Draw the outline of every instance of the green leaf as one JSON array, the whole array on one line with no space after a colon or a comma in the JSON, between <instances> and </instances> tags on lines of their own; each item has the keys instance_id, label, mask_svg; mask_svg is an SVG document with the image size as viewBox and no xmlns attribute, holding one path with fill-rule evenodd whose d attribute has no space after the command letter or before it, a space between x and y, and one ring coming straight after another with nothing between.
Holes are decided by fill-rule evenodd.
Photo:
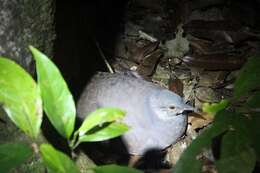
<instances>
[{"instance_id":1,"label":"green leaf","mask_svg":"<svg viewBox=\"0 0 260 173\"><path fill-rule=\"evenodd\" d=\"M101 141L109 139L120 136L128 130L128 126L122 123L120 123L114 122L116 123L111 123L104 127L98 128L93 132L89 134L84 135L79 137L79 141L82 142L90 142Z\"/></svg>"},{"instance_id":2,"label":"green leaf","mask_svg":"<svg viewBox=\"0 0 260 173\"><path fill-rule=\"evenodd\" d=\"M103 165L105 166L100 166L93 168L95 172L96 173L142 173L142 171L137 170L133 168L121 166L115 165Z\"/></svg>"},{"instance_id":3,"label":"green leaf","mask_svg":"<svg viewBox=\"0 0 260 173\"><path fill-rule=\"evenodd\" d=\"M242 96L245 95L246 95L252 90L260 86L260 58L258 57L250 57L247 62L241 70L239 76L235 82L234 93L235 98L237 99Z\"/></svg>"},{"instance_id":4,"label":"green leaf","mask_svg":"<svg viewBox=\"0 0 260 173\"><path fill-rule=\"evenodd\" d=\"M30 49L36 61L36 65L38 82L40 87L44 106L44 110L46 113L49 119L52 124L61 135L69 139L74 129L75 119L76 114L75 109L75 103L66 83L63 78L60 72L53 62L52 63L50 59L35 48L30 45Z\"/></svg>"},{"instance_id":5,"label":"green leaf","mask_svg":"<svg viewBox=\"0 0 260 173\"><path fill-rule=\"evenodd\" d=\"M260 91L255 92L252 96L250 96L245 104L246 107L255 108L260 108Z\"/></svg>"},{"instance_id":6,"label":"green leaf","mask_svg":"<svg viewBox=\"0 0 260 173\"><path fill-rule=\"evenodd\" d=\"M197 158L197 157L202 151L204 149L209 147L211 143L212 139L226 131L229 127L229 125L232 121L233 117L231 113L226 111L220 111L216 116L212 126L207 129L204 130L191 144L183 153L177 163L174 169L174 173L182 173L186 172L199 173L201 172L202 163Z\"/></svg>"},{"instance_id":7,"label":"green leaf","mask_svg":"<svg viewBox=\"0 0 260 173\"><path fill-rule=\"evenodd\" d=\"M206 112L210 114L210 115L214 115L218 112L224 109L228 106L229 102L226 100L222 100L218 103L214 103L210 104L208 103L204 103L202 108L203 112Z\"/></svg>"},{"instance_id":8,"label":"green leaf","mask_svg":"<svg viewBox=\"0 0 260 173\"><path fill-rule=\"evenodd\" d=\"M47 167L50 172L61 173L80 173L79 169L77 167L74 163L68 156L61 152L55 149L55 148L48 144L43 144L40 146L40 150L42 158L44 163Z\"/></svg>"},{"instance_id":9,"label":"green leaf","mask_svg":"<svg viewBox=\"0 0 260 173\"><path fill-rule=\"evenodd\" d=\"M233 131L230 131L225 134L222 140L221 147L221 153L220 158L221 159L216 162L216 166L218 170L219 173L230 173L237 172L246 173L250 173L253 171L255 164L256 160L256 156L254 150L249 146L247 137L244 137L243 134L236 130Z\"/></svg>"},{"instance_id":10,"label":"green leaf","mask_svg":"<svg viewBox=\"0 0 260 173\"><path fill-rule=\"evenodd\" d=\"M221 145L220 150L221 148L220 155L220 160L217 161L216 164L218 171L219 172L223 172L227 173L232 172L246 172L244 173L251 172L253 171L255 165L256 159L255 151L251 147L253 142L251 133L250 129L252 128L251 120L252 119L248 117L238 113L233 113L231 117L232 117L232 121L229 122L229 131L223 136Z\"/></svg>"},{"instance_id":11,"label":"green leaf","mask_svg":"<svg viewBox=\"0 0 260 173\"><path fill-rule=\"evenodd\" d=\"M33 153L32 149L27 145L22 143L7 143L5 144L1 144L0 147L0 172L3 173L9 172L11 169L21 164L31 157Z\"/></svg>"},{"instance_id":12,"label":"green leaf","mask_svg":"<svg viewBox=\"0 0 260 173\"><path fill-rule=\"evenodd\" d=\"M87 132L96 126L101 126L105 123L114 122L123 118L125 114L125 112L120 109L114 108L100 108L90 114L91 115L86 116L86 117L80 128L78 130L79 136L82 136L86 134L86 132Z\"/></svg>"},{"instance_id":13,"label":"green leaf","mask_svg":"<svg viewBox=\"0 0 260 173\"><path fill-rule=\"evenodd\" d=\"M207 129L204 130L192 143L184 152L178 162L174 170L174 173L193 172L197 173L201 172L201 167L202 163L197 158L203 149L205 149L209 147L213 139L219 135L224 134L224 137L221 146L221 159L216 163L218 168L218 172L242 172L240 171L248 172L253 169L255 164L256 158L254 151L251 147L252 143L250 129L250 125L251 120L247 117L241 114L225 111L221 111L217 113L217 114L212 125ZM235 170L234 171L234 167L239 167L241 171Z\"/></svg>"},{"instance_id":14,"label":"green leaf","mask_svg":"<svg viewBox=\"0 0 260 173\"><path fill-rule=\"evenodd\" d=\"M39 88L33 79L26 71L13 61L6 58L0 57L0 106L2 105L7 114L12 121L22 130L28 135L33 138L37 137L39 133L42 120L42 103L40 95L40 91Z\"/></svg>"},{"instance_id":15,"label":"green leaf","mask_svg":"<svg viewBox=\"0 0 260 173\"><path fill-rule=\"evenodd\" d=\"M252 141L253 144L252 145L254 148L256 152L258 158L260 158L260 132L259 128L260 122L260 115L259 113L255 113L251 115L250 122L249 126L250 134Z\"/></svg>"}]
</instances>

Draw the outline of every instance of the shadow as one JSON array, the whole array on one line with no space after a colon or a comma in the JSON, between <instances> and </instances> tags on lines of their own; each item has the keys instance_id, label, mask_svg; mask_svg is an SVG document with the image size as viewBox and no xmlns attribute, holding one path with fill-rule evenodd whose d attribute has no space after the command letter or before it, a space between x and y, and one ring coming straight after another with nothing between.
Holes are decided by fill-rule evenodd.
<instances>
[{"instance_id":1,"label":"shadow","mask_svg":"<svg viewBox=\"0 0 260 173\"><path fill-rule=\"evenodd\" d=\"M127 166L129 162L131 156L127 153L127 149L122 140L120 137L114 139L106 141L100 142L88 143L84 143L80 145L80 149L84 151L88 156L91 159L97 164L99 165L110 164L117 164ZM164 162L166 151L164 151L157 149L151 149L145 153L137 162L134 167L138 169L145 170L151 170L168 169L171 167L166 163Z\"/></svg>"},{"instance_id":2,"label":"shadow","mask_svg":"<svg viewBox=\"0 0 260 173\"><path fill-rule=\"evenodd\" d=\"M50 143L57 149L64 152L65 153L70 156L71 156L71 152L66 139L59 134L48 119L46 115L44 115L43 117L42 126L41 124L42 133L44 136L48 141Z\"/></svg>"},{"instance_id":3,"label":"shadow","mask_svg":"<svg viewBox=\"0 0 260 173\"><path fill-rule=\"evenodd\" d=\"M98 165L111 164L117 164L127 166L130 160L131 155L128 152L127 147L124 143L122 138L121 137L117 137L109 140L98 142L87 142L81 143L77 149L77 150L81 150L92 160ZM166 153L168 153L164 150L158 149L157 148L153 148L144 153L144 155L139 159L135 165L135 168L143 170L151 170L167 169L171 167L168 164L164 162ZM81 119L77 119L77 128L79 127L81 123Z\"/></svg>"},{"instance_id":4,"label":"shadow","mask_svg":"<svg viewBox=\"0 0 260 173\"><path fill-rule=\"evenodd\" d=\"M76 100L85 86L85 85L92 75L98 71L108 71L94 41L98 42L106 57L113 57L113 55L108 53L114 52L116 38L118 33L124 30L123 19L124 19L125 7L128 0L116 0L112 1L100 0L91 1L78 0L71 2L72 1L57 0L56 3L55 22L56 34L56 38L54 46L54 61L60 69Z\"/></svg>"},{"instance_id":5,"label":"shadow","mask_svg":"<svg viewBox=\"0 0 260 173\"><path fill-rule=\"evenodd\" d=\"M167 153L166 151L154 148L155 149L151 149L146 152L135 165L135 167L139 169L149 171L147 170L152 170L169 169L170 167L170 165L165 162L165 157Z\"/></svg>"},{"instance_id":6,"label":"shadow","mask_svg":"<svg viewBox=\"0 0 260 173\"><path fill-rule=\"evenodd\" d=\"M114 139L98 142L84 142L79 145L76 149L77 150L81 150L92 160L97 164L100 165L104 164L115 163L123 165L127 165L128 163L129 157L127 153L127 150L121 138L119 137ZM76 123L76 129L78 129L82 123L81 119L77 118Z\"/></svg>"},{"instance_id":7,"label":"shadow","mask_svg":"<svg viewBox=\"0 0 260 173\"><path fill-rule=\"evenodd\" d=\"M126 148L122 141L120 137L117 138L105 141L99 142L87 142L80 144L80 149L83 150L86 155L98 165L111 164L127 165L129 160L129 156L127 153Z\"/></svg>"}]
</instances>

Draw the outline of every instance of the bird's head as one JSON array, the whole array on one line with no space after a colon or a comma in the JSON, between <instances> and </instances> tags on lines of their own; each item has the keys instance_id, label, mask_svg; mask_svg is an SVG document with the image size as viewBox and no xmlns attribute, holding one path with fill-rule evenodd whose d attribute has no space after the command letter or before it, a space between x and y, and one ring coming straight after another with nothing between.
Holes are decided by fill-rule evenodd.
<instances>
[{"instance_id":1,"label":"bird's head","mask_svg":"<svg viewBox=\"0 0 260 173\"><path fill-rule=\"evenodd\" d=\"M173 92L169 91L170 90L162 89L164 90L159 90L151 95L149 98L149 105L153 113L154 113L161 119L166 119L164 120L175 118L176 116L185 115L189 111L194 111L194 107L187 105L181 97Z\"/></svg>"}]
</instances>

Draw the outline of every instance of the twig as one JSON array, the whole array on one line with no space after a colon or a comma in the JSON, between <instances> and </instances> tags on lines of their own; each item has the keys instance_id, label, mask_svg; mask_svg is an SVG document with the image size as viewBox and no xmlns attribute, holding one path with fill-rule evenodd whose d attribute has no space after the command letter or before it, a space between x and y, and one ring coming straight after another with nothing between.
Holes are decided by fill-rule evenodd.
<instances>
[{"instance_id":1,"label":"twig","mask_svg":"<svg viewBox=\"0 0 260 173\"><path fill-rule=\"evenodd\" d=\"M159 41L155 38L140 30L138 31L139 35L140 38L145 39L152 42L156 42Z\"/></svg>"},{"instance_id":2,"label":"twig","mask_svg":"<svg viewBox=\"0 0 260 173\"><path fill-rule=\"evenodd\" d=\"M99 52L107 67L110 73L113 73L111 74L115 73L115 72L112 67L109 63L102 50L99 45L99 44L95 38L95 43Z\"/></svg>"}]
</instances>

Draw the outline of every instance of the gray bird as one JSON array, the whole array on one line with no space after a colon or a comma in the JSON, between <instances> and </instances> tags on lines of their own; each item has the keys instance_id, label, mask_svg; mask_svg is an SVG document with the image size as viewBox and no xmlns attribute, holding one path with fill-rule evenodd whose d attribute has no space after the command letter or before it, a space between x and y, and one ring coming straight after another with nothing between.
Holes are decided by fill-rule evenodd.
<instances>
[{"instance_id":1,"label":"gray bird","mask_svg":"<svg viewBox=\"0 0 260 173\"><path fill-rule=\"evenodd\" d=\"M126 115L123 120L123 122L130 126L130 130L123 135L122 138L129 153L135 155L142 155L147 151L151 149L164 149L177 141L182 136L186 129L187 123L187 116L184 112L194 110L194 108L184 103L183 99L178 95L156 84L144 80L140 77L138 77L128 72L122 73L113 73L115 74L100 72L93 77L86 87L78 102L77 109L78 116L83 119L84 119L86 115L100 107L117 107L126 111Z\"/></svg>"}]
</instances>

